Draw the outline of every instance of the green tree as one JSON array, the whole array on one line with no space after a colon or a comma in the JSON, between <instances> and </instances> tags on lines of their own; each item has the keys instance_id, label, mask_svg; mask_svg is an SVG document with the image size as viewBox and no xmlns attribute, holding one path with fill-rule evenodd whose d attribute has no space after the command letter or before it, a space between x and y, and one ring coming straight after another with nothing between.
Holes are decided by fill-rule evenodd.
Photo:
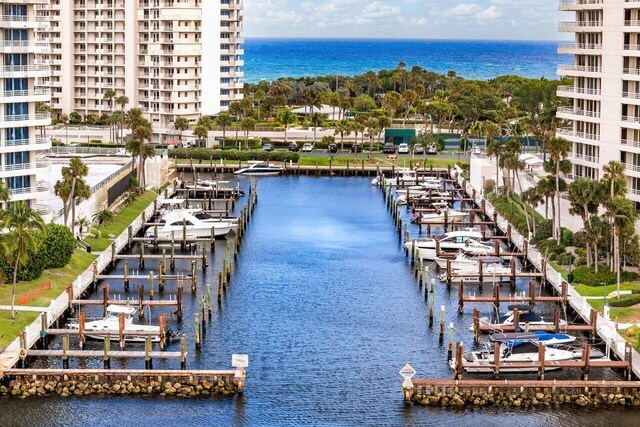
<instances>
[{"instance_id":1,"label":"green tree","mask_svg":"<svg viewBox=\"0 0 640 427\"><path fill-rule=\"evenodd\" d=\"M206 126L200 125L196 125L196 126L193 133L197 138L207 140L208 138L209 130Z\"/></svg>"},{"instance_id":2,"label":"green tree","mask_svg":"<svg viewBox=\"0 0 640 427\"><path fill-rule=\"evenodd\" d=\"M249 133L253 131L255 131L256 125L256 120L251 117L246 117L241 121L240 125L242 130L243 130L245 138L244 137L245 143L245 149L249 151Z\"/></svg>"},{"instance_id":3,"label":"green tree","mask_svg":"<svg viewBox=\"0 0 640 427\"><path fill-rule=\"evenodd\" d=\"M88 230L89 226L90 225L88 220L84 217L78 219L74 224L78 227L78 231L80 240L83 240L83 234L84 230Z\"/></svg>"},{"instance_id":4,"label":"green tree","mask_svg":"<svg viewBox=\"0 0 640 427\"><path fill-rule=\"evenodd\" d=\"M146 188L146 159L152 158L156 155L156 151L153 146L148 144L144 144L141 151L140 158L141 164L140 181L141 185L140 191L143 192Z\"/></svg>"},{"instance_id":5,"label":"green tree","mask_svg":"<svg viewBox=\"0 0 640 427\"><path fill-rule=\"evenodd\" d=\"M3 236L3 246L5 249L5 255L13 262L13 270L11 316L12 320L15 321L15 300L18 269L20 265L25 266L29 263L29 252L34 253L38 247L38 241L33 234L37 231L44 233L45 227L43 220L37 212L27 207L26 202L20 201L12 204L7 210L0 211L0 225L7 231Z\"/></svg>"},{"instance_id":6,"label":"green tree","mask_svg":"<svg viewBox=\"0 0 640 427\"><path fill-rule=\"evenodd\" d=\"M115 100L116 104L120 105L121 111L120 110L121 116L120 129L121 143L122 141L122 132L124 128L124 123L125 115L124 111L125 107L129 102L129 97L123 95L118 97Z\"/></svg>"},{"instance_id":7,"label":"green tree","mask_svg":"<svg viewBox=\"0 0 640 427\"><path fill-rule=\"evenodd\" d=\"M68 131L69 117L67 114L63 113L59 116L59 121L64 124L65 132L65 144L67 145L69 144L68 135Z\"/></svg>"},{"instance_id":8,"label":"green tree","mask_svg":"<svg viewBox=\"0 0 640 427\"><path fill-rule=\"evenodd\" d=\"M77 194L78 182L84 182L84 177L88 176L88 166L79 158L72 158L69 163L69 166L62 167L62 177L69 185L68 202L71 208L67 208L65 219L65 223L73 232L73 225L75 221L75 203ZM70 224L68 218L69 210L72 210L72 219Z\"/></svg>"},{"instance_id":9,"label":"green tree","mask_svg":"<svg viewBox=\"0 0 640 427\"><path fill-rule=\"evenodd\" d=\"M580 216L583 222L584 231L590 242L593 239L591 227L591 216L597 214L598 208L603 199L603 187L601 183L587 178L580 178L571 183L568 187L568 194L571 205L570 214ZM587 266L590 267L592 258L591 245L587 243L586 247L587 261ZM597 273L598 265L597 251L593 255Z\"/></svg>"},{"instance_id":10,"label":"green tree","mask_svg":"<svg viewBox=\"0 0 640 427\"><path fill-rule=\"evenodd\" d=\"M624 196L615 196L614 198L607 201L606 206L607 211L606 215L613 225L614 243L614 269L617 279L617 297L620 298L620 278L621 264L620 237L623 230L629 234L633 234L633 228L638 215L638 211L636 211L634 204Z\"/></svg>"},{"instance_id":11,"label":"green tree","mask_svg":"<svg viewBox=\"0 0 640 427\"><path fill-rule=\"evenodd\" d=\"M555 165L556 197L556 205L557 211L554 232L554 236L558 244L560 244L561 238L561 210L562 212L560 201L560 183L561 163L568 155L572 145L569 141L563 138L555 137L550 139L546 145L546 149Z\"/></svg>"},{"instance_id":12,"label":"green tree","mask_svg":"<svg viewBox=\"0 0 640 427\"><path fill-rule=\"evenodd\" d=\"M0 181L0 201L4 202L8 202L11 196L11 193L9 189L5 186L4 182Z\"/></svg>"},{"instance_id":13,"label":"green tree","mask_svg":"<svg viewBox=\"0 0 640 427\"><path fill-rule=\"evenodd\" d=\"M262 90L257 90L253 95L253 101L257 103L257 120L260 121L261 119L261 104L264 99L265 99L266 95L266 93Z\"/></svg>"},{"instance_id":14,"label":"green tree","mask_svg":"<svg viewBox=\"0 0 640 427\"><path fill-rule=\"evenodd\" d=\"M92 216L92 220L98 223L98 227L108 224L112 223L115 219L114 212L106 208L95 212Z\"/></svg>"},{"instance_id":15,"label":"green tree","mask_svg":"<svg viewBox=\"0 0 640 427\"><path fill-rule=\"evenodd\" d=\"M287 131L289 126L297 123L297 116L290 109L286 108L280 111L279 116L279 121L284 127L284 132L285 144L287 141Z\"/></svg>"},{"instance_id":16,"label":"green tree","mask_svg":"<svg viewBox=\"0 0 640 427\"><path fill-rule=\"evenodd\" d=\"M216 122L218 126L222 127L223 137L223 144L222 144L224 147L226 140L226 129L232 124L232 120L231 115L227 112L221 112L216 119Z\"/></svg>"},{"instance_id":17,"label":"green tree","mask_svg":"<svg viewBox=\"0 0 640 427\"><path fill-rule=\"evenodd\" d=\"M411 113L411 110L418 100L420 99L418 93L412 90L405 90L401 95L401 101L403 106L405 110L405 113L403 117L403 126Z\"/></svg>"},{"instance_id":18,"label":"green tree","mask_svg":"<svg viewBox=\"0 0 640 427\"><path fill-rule=\"evenodd\" d=\"M179 140L181 146L182 144L183 131L190 129L189 121L184 117L177 117L174 123L174 129L180 132L179 136Z\"/></svg>"},{"instance_id":19,"label":"green tree","mask_svg":"<svg viewBox=\"0 0 640 427\"><path fill-rule=\"evenodd\" d=\"M324 123L324 116L318 112L316 112L310 115L310 123L313 128L314 128L313 135L313 143L315 144L316 140L317 130L318 127L322 127Z\"/></svg>"},{"instance_id":20,"label":"green tree","mask_svg":"<svg viewBox=\"0 0 640 427\"><path fill-rule=\"evenodd\" d=\"M125 146L125 150L131 154L131 176L133 177L135 169L136 159L140 154L142 147L142 145L140 141L136 139L129 139Z\"/></svg>"},{"instance_id":21,"label":"green tree","mask_svg":"<svg viewBox=\"0 0 640 427\"><path fill-rule=\"evenodd\" d=\"M348 121L344 120L338 121L340 122L335 122L333 126L334 128L334 135L340 135L341 152L344 150L344 137L350 135L352 131L351 127Z\"/></svg>"}]
</instances>

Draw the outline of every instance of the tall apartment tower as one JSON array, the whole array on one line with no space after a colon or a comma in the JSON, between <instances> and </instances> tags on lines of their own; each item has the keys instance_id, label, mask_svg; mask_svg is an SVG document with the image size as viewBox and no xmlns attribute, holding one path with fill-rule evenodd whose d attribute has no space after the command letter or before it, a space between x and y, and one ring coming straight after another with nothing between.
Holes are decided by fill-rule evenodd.
<instances>
[{"instance_id":1,"label":"tall apartment tower","mask_svg":"<svg viewBox=\"0 0 640 427\"><path fill-rule=\"evenodd\" d=\"M130 99L126 108L139 107L152 123L156 132L165 137L173 134L173 123L177 117L184 117L194 122L202 115L214 115L227 108L230 101L242 98L243 32L242 0L50 0L51 22L51 55L52 73L50 84L54 114L76 112L82 115L103 114L120 107L104 98L106 89L113 89L118 97L124 95Z\"/></svg>"},{"instance_id":2,"label":"tall apartment tower","mask_svg":"<svg viewBox=\"0 0 640 427\"><path fill-rule=\"evenodd\" d=\"M51 149L50 140L42 135L43 127L51 123L50 114L40 107L49 103L50 96L49 89L37 87L37 80L49 76L49 67L43 57L49 52L49 43L43 36L48 28L47 0L0 1L2 41L0 45L1 64L0 71L0 115L0 178L11 193L10 202L19 201L26 201L29 207L36 209L36 198L48 193L48 188L38 184L36 175L47 173L48 164L37 159L38 153Z\"/></svg>"},{"instance_id":3,"label":"tall apartment tower","mask_svg":"<svg viewBox=\"0 0 640 427\"><path fill-rule=\"evenodd\" d=\"M560 45L559 52L574 55L574 64L559 66L559 74L573 80L573 85L558 87L558 95L570 99L571 106L558 109L557 116L568 123L567 127L559 129L557 134L571 141L573 145L570 157L573 167L571 178L586 177L598 179L602 176L602 167L614 159L625 164L630 199L640 205L640 0L560 0L559 10L575 13L575 21L560 23L560 31L575 33L574 43Z\"/></svg>"}]
</instances>

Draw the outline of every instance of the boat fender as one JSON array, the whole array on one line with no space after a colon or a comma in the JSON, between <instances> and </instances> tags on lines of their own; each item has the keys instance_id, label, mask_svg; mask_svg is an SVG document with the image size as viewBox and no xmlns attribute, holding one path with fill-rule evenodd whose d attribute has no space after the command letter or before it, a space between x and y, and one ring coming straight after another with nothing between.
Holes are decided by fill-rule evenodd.
<instances>
[{"instance_id":1,"label":"boat fender","mask_svg":"<svg viewBox=\"0 0 640 427\"><path fill-rule=\"evenodd\" d=\"M414 213L415 214L412 214L411 218L412 222L416 222L418 219L418 215Z\"/></svg>"},{"instance_id":2,"label":"boat fender","mask_svg":"<svg viewBox=\"0 0 640 427\"><path fill-rule=\"evenodd\" d=\"M438 207L438 209L436 209L435 213L438 215L442 214L441 213L441 211Z\"/></svg>"},{"instance_id":3,"label":"boat fender","mask_svg":"<svg viewBox=\"0 0 640 427\"><path fill-rule=\"evenodd\" d=\"M25 360L27 356L27 352L26 349L22 348L21 350L20 348L19 355L20 359Z\"/></svg>"}]
</instances>

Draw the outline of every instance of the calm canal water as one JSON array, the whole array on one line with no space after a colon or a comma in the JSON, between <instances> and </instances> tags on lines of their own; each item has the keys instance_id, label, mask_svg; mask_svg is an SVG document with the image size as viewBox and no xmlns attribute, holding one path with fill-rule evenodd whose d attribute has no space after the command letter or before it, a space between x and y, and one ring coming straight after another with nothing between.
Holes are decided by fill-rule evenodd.
<instances>
[{"instance_id":1,"label":"calm canal water","mask_svg":"<svg viewBox=\"0 0 640 427\"><path fill-rule=\"evenodd\" d=\"M558 426L637 425L638 411L577 409L566 407L538 410L469 409L461 410L406 407L402 400L400 369L410 362L420 377L449 378L445 348L439 347L437 327L428 329L428 306L416 284L379 190L370 185L369 179L282 177L259 181L259 202L248 231L230 289L220 310L215 309L201 353L194 352L191 339L189 368L228 369L232 352L251 355L245 394L239 398L184 400L168 398L129 398L111 397L80 399L0 400L0 426L27 425L256 425L261 426L298 425L358 426L363 425L553 425ZM470 307L461 317L456 314L455 290L448 294L445 286L437 287L437 306L447 305L447 322L454 321L457 339L469 343ZM193 320L190 314L180 327L191 337ZM194 313L195 299L187 298L186 313ZM207 271L208 282L214 283L215 268ZM112 292L120 290L121 284L112 283ZM87 362L80 366L99 366L99 362ZM223 252L224 242L219 242L218 253ZM167 366L156 361L155 368ZM48 366L59 366L54 360Z\"/></svg>"}]
</instances>

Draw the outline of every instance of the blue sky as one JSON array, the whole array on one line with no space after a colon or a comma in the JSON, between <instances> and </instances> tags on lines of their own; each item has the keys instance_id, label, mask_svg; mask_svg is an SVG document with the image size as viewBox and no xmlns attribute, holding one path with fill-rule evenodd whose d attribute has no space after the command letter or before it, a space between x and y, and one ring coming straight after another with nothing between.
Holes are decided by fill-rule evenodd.
<instances>
[{"instance_id":1,"label":"blue sky","mask_svg":"<svg viewBox=\"0 0 640 427\"><path fill-rule=\"evenodd\" d=\"M376 38L426 38L471 39L542 40L556 40L567 38L557 32L558 20L572 20L571 14L558 12L558 0L364 0L245 0L245 33L247 37Z\"/></svg>"}]
</instances>

